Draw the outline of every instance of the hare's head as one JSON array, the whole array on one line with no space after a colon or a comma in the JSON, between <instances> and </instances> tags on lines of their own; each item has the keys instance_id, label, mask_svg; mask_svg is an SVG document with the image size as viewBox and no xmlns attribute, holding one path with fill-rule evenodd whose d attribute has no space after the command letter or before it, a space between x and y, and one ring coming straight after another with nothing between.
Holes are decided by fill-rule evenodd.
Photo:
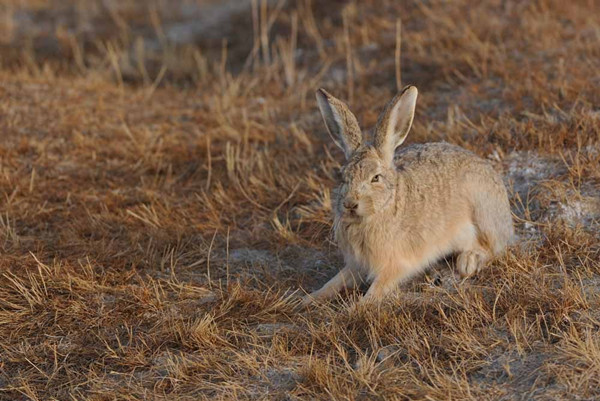
<instances>
[{"instance_id":1,"label":"hare's head","mask_svg":"<svg viewBox=\"0 0 600 401\"><path fill-rule=\"evenodd\" d=\"M316 94L318 104L329 133L336 144L344 151L346 162L341 171L341 182L335 193L333 201L334 212L339 216L356 219L377 214L392 205L396 190L397 177L394 162L394 151L405 139L412 124L418 90L413 86L409 86L390 101L381 114L374 129L372 140L368 140L362 133L356 118L344 103L332 96L323 89L319 89Z\"/></svg>"}]
</instances>

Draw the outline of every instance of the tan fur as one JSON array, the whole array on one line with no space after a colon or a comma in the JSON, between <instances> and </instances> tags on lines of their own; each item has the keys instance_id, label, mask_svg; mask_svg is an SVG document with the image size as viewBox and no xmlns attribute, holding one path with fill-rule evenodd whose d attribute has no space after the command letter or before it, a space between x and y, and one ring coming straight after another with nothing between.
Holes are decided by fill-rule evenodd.
<instances>
[{"instance_id":1,"label":"tan fur","mask_svg":"<svg viewBox=\"0 0 600 401\"><path fill-rule=\"evenodd\" d=\"M379 300L392 290L401 282L421 272L432 263L446 255L457 253L457 268L462 277L466 277L480 270L490 258L504 249L513 236L512 218L506 190L501 178L489 163L463 148L443 142L406 146L394 156L395 147L404 140L411 126L417 89L409 86L386 107L376 127L374 144L364 141L348 154L348 160L342 170L342 183L334 192L333 203L335 236L347 266L321 289L305 297L304 303L308 304L314 300L330 298L345 287L353 287L363 279L373 281L363 300ZM336 128L342 139L348 130L342 125ZM336 113L336 105L331 101L331 110ZM380 175L374 183L374 175ZM390 121L391 116L399 121Z\"/></svg>"}]
</instances>

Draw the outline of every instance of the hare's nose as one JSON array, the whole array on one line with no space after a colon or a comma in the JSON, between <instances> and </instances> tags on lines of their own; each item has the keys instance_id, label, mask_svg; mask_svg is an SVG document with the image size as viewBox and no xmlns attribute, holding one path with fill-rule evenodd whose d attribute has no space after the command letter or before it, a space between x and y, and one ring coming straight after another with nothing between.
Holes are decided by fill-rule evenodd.
<instances>
[{"instance_id":1,"label":"hare's nose","mask_svg":"<svg viewBox=\"0 0 600 401\"><path fill-rule=\"evenodd\" d=\"M352 201L347 200L343 202L344 209L345 208L349 210L353 210L357 209L359 203Z\"/></svg>"}]
</instances>

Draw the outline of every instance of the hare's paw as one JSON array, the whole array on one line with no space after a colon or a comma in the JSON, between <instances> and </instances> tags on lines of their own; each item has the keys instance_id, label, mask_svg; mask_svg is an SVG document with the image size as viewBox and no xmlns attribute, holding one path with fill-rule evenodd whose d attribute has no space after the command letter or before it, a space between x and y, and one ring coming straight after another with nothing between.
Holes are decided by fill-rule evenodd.
<instances>
[{"instance_id":1,"label":"hare's paw","mask_svg":"<svg viewBox=\"0 0 600 401\"><path fill-rule=\"evenodd\" d=\"M459 254L457 258L456 266L459 273L462 278L468 277L480 271L483 267L488 258L483 252L470 250L472 251L465 251Z\"/></svg>"},{"instance_id":2,"label":"hare's paw","mask_svg":"<svg viewBox=\"0 0 600 401\"><path fill-rule=\"evenodd\" d=\"M311 305L316 303L318 300L322 298L322 295L320 291L315 291L309 294L308 294L301 298L300 307L305 308Z\"/></svg>"},{"instance_id":3,"label":"hare's paw","mask_svg":"<svg viewBox=\"0 0 600 401\"><path fill-rule=\"evenodd\" d=\"M301 301L300 306L305 307L306 307L312 304L315 300L315 298L309 294L303 297L302 297Z\"/></svg>"}]
</instances>

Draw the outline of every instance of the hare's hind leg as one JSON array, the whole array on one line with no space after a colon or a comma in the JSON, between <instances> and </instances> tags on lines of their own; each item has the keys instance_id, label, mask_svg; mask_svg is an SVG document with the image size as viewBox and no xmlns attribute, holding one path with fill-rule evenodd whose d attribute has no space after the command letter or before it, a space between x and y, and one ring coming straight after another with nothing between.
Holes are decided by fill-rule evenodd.
<instances>
[{"instance_id":1,"label":"hare's hind leg","mask_svg":"<svg viewBox=\"0 0 600 401\"><path fill-rule=\"evenodd\" d=\"M476 199L473 209L473 215L472 236L470 240L466 240L463 248L457 259L457 267L461 277L467 277L481 270L492 257L502 251L509 243L514 235L512 217L505 189L500 182L500 184L481 195Z\"/></svg>"},{"instance_id":2,"label":"hare's hind leg","mask_svg":"<svg viewBox=\"0 0 600 401\"><path fill-rule=\"evenodd\" d=\"M506 246L514 239L514 230L511 211L505 188L501 182L485 192L479 192L473 208L473 222L477 229L477 238L478 242L483 249L487 250L491 257L503 251Z\"/></svg>"},{"instance_id":3,"label":"hare's hind leg","mask_svg":"<svg viewBox=\"0 0 600 401\"><path fill-rule=\"evenodd\" d=\"M470 223L464 227L460 234L455 239L457 247L459 251L456 261L456 266L459 273L462 278L468 277L480 271L491 257L490 251L487 248L480 240L480 229L473 224Z\"/></svg>"}]
</instances>

